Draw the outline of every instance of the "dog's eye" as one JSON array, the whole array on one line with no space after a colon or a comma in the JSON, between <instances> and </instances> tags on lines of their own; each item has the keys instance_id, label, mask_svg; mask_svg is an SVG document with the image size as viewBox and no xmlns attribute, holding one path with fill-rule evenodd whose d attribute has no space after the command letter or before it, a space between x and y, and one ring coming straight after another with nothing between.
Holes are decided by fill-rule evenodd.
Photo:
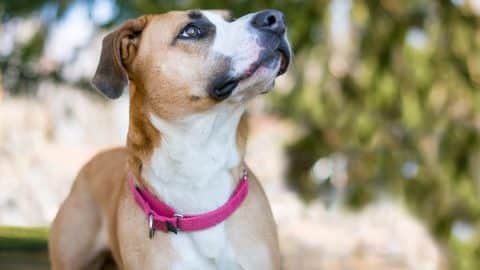
<instances>
[{"instance_id":1,"label":"dog's eye","mask_svg":"<svg viewBox=\"0 0 480 270\"><path fill-rule=\"evenodd\" d=\"M197 26L193 24L188 24L190 25L185 26L179 35L179 38L186 39L194 39L199 38L203 35L203 31Z\"/></svg>"}]
</instances>

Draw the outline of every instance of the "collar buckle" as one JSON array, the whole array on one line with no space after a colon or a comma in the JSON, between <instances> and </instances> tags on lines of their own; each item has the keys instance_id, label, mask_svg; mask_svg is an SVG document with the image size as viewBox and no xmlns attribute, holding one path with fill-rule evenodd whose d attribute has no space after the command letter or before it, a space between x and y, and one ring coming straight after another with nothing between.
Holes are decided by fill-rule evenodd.
<instances>
[{"instance_id":1,"label":"collar buckle","mask_svg":"<svg viewBox=\"0 0 480 270\"><path fill-rule=\"evenodd\" d=\"M181 214L176 213L172 216L176 219L175 225L167 221L166 223L167 231L172 232L176 234L180 231L180 218L181 220L184 216Z\"/></svg>"}]
</instances>

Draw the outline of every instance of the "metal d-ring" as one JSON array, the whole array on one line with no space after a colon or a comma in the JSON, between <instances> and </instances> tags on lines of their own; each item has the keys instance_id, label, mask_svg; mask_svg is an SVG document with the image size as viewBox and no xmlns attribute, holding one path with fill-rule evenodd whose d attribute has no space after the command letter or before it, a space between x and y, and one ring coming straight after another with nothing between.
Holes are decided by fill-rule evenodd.
<instances>
[{"instance_id":1,"label":"metal d-ring","mask_svg":"<svg viewBox=\"0 0 480 270\"><path fill-rule=\"evenodd\" d=\"M152 239L154 235L155 232L154 223L153 215L151 214L149 214L148 219L149 238Z\"/></svg>"},{"instance_id":2,"label":"metal d-ring","mask_svg":"<svg viewBox=\"0 0 480 270\"><path fill-rule=\"evenodd\" d=\"M242 179L244 180L248 180L248 171L245 169L243 169L242 174Z\"/></svg>"}]
</instances>

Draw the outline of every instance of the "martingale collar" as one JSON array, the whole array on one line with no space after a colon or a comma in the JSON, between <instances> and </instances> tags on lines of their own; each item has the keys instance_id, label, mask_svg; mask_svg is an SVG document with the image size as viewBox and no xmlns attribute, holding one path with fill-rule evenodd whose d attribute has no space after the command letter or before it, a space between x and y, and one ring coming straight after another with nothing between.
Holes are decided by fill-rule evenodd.
<instances>
[{"instance_id":1,"label":"martingale collar","mask_svg":"<svg viewBox=\"0 0 480 270\"><path fill-rule=\"evenodd\" d=\"M206 213L195 215L179 214L171 207L159 199L146 189L142 189L135 184L135 179L132 173L128 173L128 180L130 188L136 202L145 213L148 219L149 234L149 238L153 238L155 230L160 230L166 232L172 232L176 234L180 231L190 232L207 229L216 225L222 222L235 212L245 199L248 193L249 185L247 171L245 170L234 191L227 202L220 207L212 211Z\"/></svg>"}]
</instances>

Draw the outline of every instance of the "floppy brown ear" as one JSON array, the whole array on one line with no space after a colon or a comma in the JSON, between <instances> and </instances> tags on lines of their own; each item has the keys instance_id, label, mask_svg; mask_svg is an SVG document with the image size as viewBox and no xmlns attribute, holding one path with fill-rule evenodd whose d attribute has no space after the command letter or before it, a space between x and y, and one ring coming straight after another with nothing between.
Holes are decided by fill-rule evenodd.
<instances>
[{"instance_id":1,"label":"floppy brown ear","mask_svg":"<svg viewBox=\"0 0 480 270\"><path fill-rule=\"evenodd\" d=\"M140 17L140 18L129 20L123 24L120 28L106 36L103 40L101 54L98 66L91 83L97 89L106 96L113 99L118 98L123 92L128 83L128 77L127 70L128 66L133 60L136 54L138 48L140 36L147 23L147 17L145 16Z\"/></svg>"}]
</instances>

